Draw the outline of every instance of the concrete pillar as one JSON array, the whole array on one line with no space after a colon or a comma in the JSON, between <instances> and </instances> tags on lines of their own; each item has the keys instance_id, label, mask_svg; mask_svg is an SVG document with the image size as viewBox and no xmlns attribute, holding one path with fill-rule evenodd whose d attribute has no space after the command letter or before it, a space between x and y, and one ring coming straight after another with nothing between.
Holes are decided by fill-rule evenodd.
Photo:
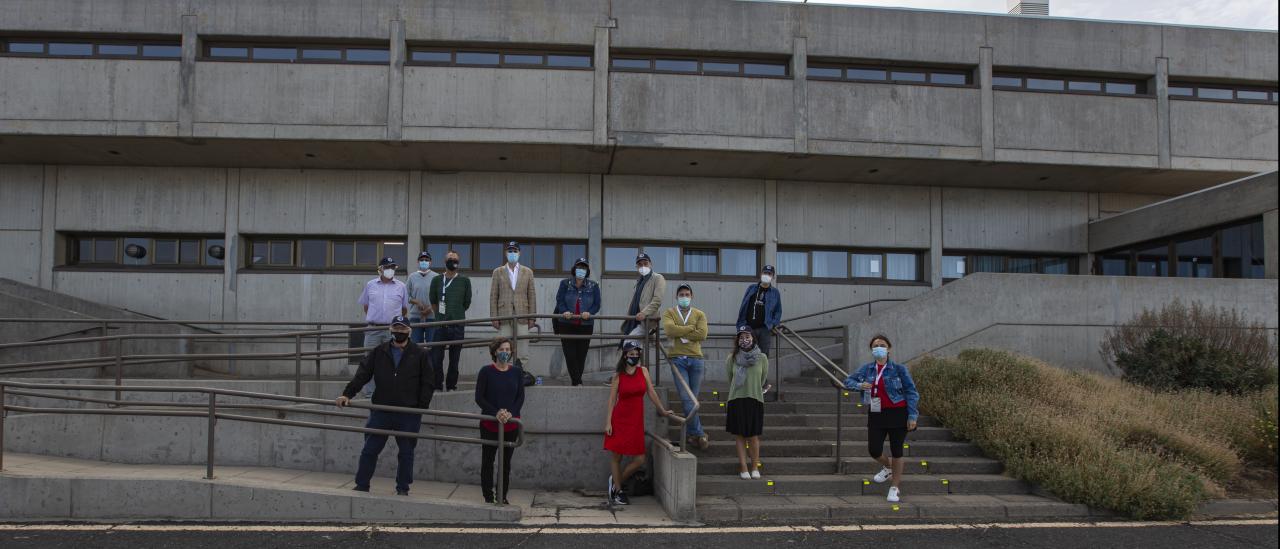
<instances>
[{"instance_id":1,"label":"concrete pillar","mask_svg":"<svg viewBox=\"0 0 1280 549\"><path fill-rule=\"evenodd\" d=\"M1277 279L1280 266L1280 210L1271 210L1263 214L1264 270L1264 277L1270 279Z\"/></svg>"},{"instance_id":2,"label":"concrete pillar","mask_svg":"<svg viewBox=\"0 0 1280 549\"><path fill-rule=\"evenodd\" d=\"M198 56L198 40L197 31L199 18L195 15L183 15L181 25L181 56L179 77L178 118L178 137L192 137L194 133L194 105L196 66L196 60Z\"/></svg>"},{"instance_id":3,"label":"concrete pillar","mask_svg":"<svg viewBox=\"0 0 1280 549\"><path fill-rule=\"evenodd\" d=\"M417 269L417 256L422 250L422 214L425 196L424 195L423 171L409 171L409 182L407 194L407 225L406 260L410 265L405 267L407 271L412 272ZM433 268L437 262L442 266L445 258L441 258L432 258Z\"/></svg>"},{"instance_id":4,"label":"concrete pillar","mask_svg":"<svg viewBox=\"0 0 1280 549\"><path fill-rule=\"evenodd\" d=\"M604 269L604 255L602 239L603 231L603 218L602 214L603 202L603 183L604 175L592 174L589 180L589 211L588 242L588 258L592 264L592 277L597 281L601 280Z\"/></svg>"},{"instance_id":5,"label":"concrete pillar","mask_svg":"<svg viewBox=\"0 0 1280 549\"><path fill-rule=\"evenodd\" d=\"M1157 101L1158 160L1158 168L1163 169L1171 169L1171 136L1169 112L1170 108L1168 89L1168 58L1157 58L1154 81Z\"/></svg>"},{"instance_id":6,"label":"concrete pillar","mask_svg":"<svg viewBox=\"0 0 1280 549\"><path fill-rule=\"evenodd\" d=\"M793 82L794 144L794 154L808 154L807 84L807 37L794 37L793 42L792 66Z\"/></svg>"},{"instance_id":7,"label":"concrete pillar","mask_svg":"<svg viewBox=\"0 0 1280 549\"><path fill-rule=\"evenodd\" d=\"M942 287L943 230L942 224L943 220L942 200L943 196L942 187L930 187L930 246L928 266L931 287L936 288Z\"/></svg>"},{"instance_id":8,"label":"concrete pillar","mask_svg":"<svg viewBox=\"0 0 1280 549\"><path fill-rule=\"evenodd\" d=\"M54 289L53 282L53 269L56 262L56 210L58 167L54 165L45 165L43 170L40 262L37 280L39 287L48 290Z\"/></svg>"},{"instance_id":9,"label":"concrete pillar","mask_svg":"<svg viewBox=\"0 0 1280 549\"><path fill-rule=\"evenodd\" d=\"M993 69L993 50L989 47L981 47L979 51L979 81L981 97L981 133L982 161L995 162L994 123L994 93L992 85Z\"/></svg>"},{"instance_id":10,"label":"concrete pillar","mask_svg":"<svg viewBox=\"0 0 1280 549\"><path fill-rule=\"evenodd\" d=\"M593 146L602 147L608 145L608 105L609 83L610 41L611 28L616 28L616 20L610 19L606 23L595 28L594 52L593 57ZM592 255L591 259L595 262L596 256Z\"/></svg>"},{"instance_id":11,"label":"concrete pillar","mask_svg":"<svg viewBox=\"0 0 1280 549\"><path fill-rule=\"evenodd\" d=\"M237 290L238 284L237 273L239 260L242 254L240 237L238 231L239 212L240 168L230 168L226 170L224 241L225 250L223 278L222 321L233 321L238 320L238 313Z\"/></svg>"},{"instance_id":12,"label":"concrete pillar","mask_svg":"<svg viewBox=\"0 0 1280 549\"><path fill-rule=\"evenodd\" d=\"M390 62L388 76L388 106L386 131L388 140L399 141L403 136L403 97L404 65L407 54L406 49L404 24L403 20L392 20L390 26L389 46L390 54Z\"/></svg>"},{"instance_id":13,"label":"concrete pillar","mask_svg":"<svg viewBox=\"0 0 1280 549\"><path fill-rule=\"evenodd\" d=\"M765 212L763 241L764 240L762 264L776 265L777 245L778 240L777 235L777 199L778 195L777 188L778 184L776 180L766 180L764 196Z\"/></svg>"}]
</instances>

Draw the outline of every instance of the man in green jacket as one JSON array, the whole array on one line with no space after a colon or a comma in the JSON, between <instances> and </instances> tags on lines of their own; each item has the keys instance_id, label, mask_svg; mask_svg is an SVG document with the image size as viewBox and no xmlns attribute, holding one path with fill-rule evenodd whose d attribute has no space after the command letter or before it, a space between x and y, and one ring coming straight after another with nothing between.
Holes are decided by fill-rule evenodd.
<instances>
[{"instance_id":1,"label":"man in green jacket","mask_svg":"<svg viewBox=\"0 0 1280 549\"><path fill-rule=\"evenodd\" d=\"M444 274L433 278L430 283L429 300L437 321L464 320L471 303L472 293L470 278L459 273L459 254L451 249L446 255ZM443 387L446 392L456 390L459 373L458 364L462 348L461 344L448 345L449 359L447 381L444 375L444 346L434 346L431 351L431 357L435 367L435 387ZM462 323L439 327L434 341L460 341L465 339L465 327Z\"/></svg>"},{"instance_id":2,"label":"man in green jacket","mask_svg":"<svg viewBox=\"0 0 1280 549\"><path fill-rule=\"evenodd\" d=\"M686 283L679 286L676 293L677 305L666 310L661 317L663 330L672 343L667 356L688 385L692 394L679 390L687 422L687 433L690 443L705 451L709 446L709 438L704 432L698 415L690 415L694 402L693 396L699 392L704 375L703 355L701 345L708 335L708 323L705 313L691 305L693 293L690 285Z\"/></svg>"}]
</instances>

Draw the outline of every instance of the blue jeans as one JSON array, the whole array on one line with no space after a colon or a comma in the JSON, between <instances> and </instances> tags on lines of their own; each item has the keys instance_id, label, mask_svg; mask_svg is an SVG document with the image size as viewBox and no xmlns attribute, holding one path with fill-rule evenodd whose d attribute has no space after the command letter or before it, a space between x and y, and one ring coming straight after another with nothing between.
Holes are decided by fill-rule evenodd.
<instances>
[{"instance_id":1,"label":"blue jeans","mask_svg":"<svg viewBox=\"0 0 1280 549\"><path fill-rule=\"evenodd\" d=\"M435 335L438 329L435 327L428 328L416 327L412 329L411 340L416 343L425 343L435 341ZM423 322L433 322L433 318L422 319L417 317L409 317L411 324L417 324Z\"/></svg>"},{"instance_id":2,"label":"blue jeans","mask_svg":"<svg viewBox=\"0 0 1280 549\"><path fill-rule=\"evenodd\" d=\"M382 435L366 434L364 447L361 452L355 482L357 488L368 489L377 464L378 456L386 445L388 436ZM399 413L371 410L365 428L418 433L421 426L421 414ZM398 467L396 478L396 491L407 491L413 480L414 453L418 438L396 436Z\"/></svg>"},{"instance_id":3,"label":"blue jeans","mask_svg":"<svg viewBox=\"0 0 1280 549\"><path fill-rule=\"evenodd\" d=\"M695 396L699 392L704 374L704 365L702 359L692 357L679 356L670 358L670 362L674 365ZM704 432L698 415L694 415L687 420L687 434L691 436L704 436ZM681 389L677 388L682 402L684 413L689 414L694 404L693 399Z\"/></svg>"}]
</instances>

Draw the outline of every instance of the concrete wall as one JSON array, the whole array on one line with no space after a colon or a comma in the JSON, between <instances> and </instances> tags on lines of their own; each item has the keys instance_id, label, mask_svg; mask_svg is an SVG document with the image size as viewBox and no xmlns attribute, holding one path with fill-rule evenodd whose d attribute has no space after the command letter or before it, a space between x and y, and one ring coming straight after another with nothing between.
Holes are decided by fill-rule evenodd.
<instances>
[{"instance_id":1,"label":"concrete wall","mask_svg":"<svg viewBox=\"0 0 1280 549\"><path fill-rule=\"evenodd\" d=\"M225 226L226 211L225 194L225 170L194 168L136 168L85 166L61 166L58 170L56 210L56 230L61 231L173 233L222 233Z\"/></svg>"},{"instance_id":2,"label":"concrete wall","mask_svg":"<svg viewBox=\"0 0 1280 549\"><path fill-rule=\"evenodd\" d=\"M758 243L764 240L762 219L765 213L764 180L696 178L657 178L638 176L606 176L603 185L604 201L602 210L604 223L603 239L625 239L672 241L695 241L733 243Z\"/></svg>"},{"instance_id":3,"label":"concrete wall","mask_svg":"<svg viewBox=\"0 0 1280 549\"><path fill-rule=\"evenodd\" d=\"M980 145L981 112L979 91L974 89L882 84L813 81L808 83L809 135L814 139L976 147Z\"/></svg>"},{"instance_id":4,"label":"concrete wall","mask_svg":"<svg viewBox=\"0 0 1280 549\"><path fill-rule=\"evenodd\" d=\"M151 136L176 136L179 67L177 62L149 60L78 60L68 59L50 60L23 58L0 58L0 128L9 133L42 133L53 134L76 133ZM170 93L157 93L159 89Z\"/></svg>"},{"instance_id":5,"label":"concrete wall","mask_svg":"<svg viewBox=\"0 0 1280 549\"><path fill-rule=\"evenodd\" d=\"M196 98L195 121L203 134L220 137L281 138L274 126L341 126L344 130L330 138L381 138L387 119L388 82L386 67L354 65L202 62L196 64Z\"/></svg>"},{"instance_id":6,"label":"concrete wall","mask_svg":"<svg viewBox=\"0 0 1280 549\"><path fill-rule=\"evenodd\" d=\"M393 236L406 234L408 221L408 172L360 170L247 170L239 170L239 231L244 234L281 235L304 234Z\"/></svg>"},{"instance_id":7,"label":"concrete wall","mask_svg":"<svg viewBox=\"0 0 1280 549\"><path fill-rule=\"evenodd\" d=\"M995 96L996 121L995 128L995 144L999 148L1102 153L1150 156L1149 163L1153 164L1157 153L1156 100L1148 98L1118 98L1101 96L996 91Z\"/></svg>"},{"instance_id":8,"label":"concrete wall","mask_svg":"<svg viewBox=\"0 0 1280 549\"><path fill-rule=\"evenodd\" d=\"M427 138L433 135L425 130L418 134L412 128L463 128L591 131L592 127L592 72L577 70L503 69L456 67L407 67L405 71L404 124L410 139L417 135Z\"/></svg>"},{"instance_id":9,"label":"concrete wall","mask_svg":"<svg viewBox=\"0 0 1280 549\"><path fill-rule=\"evenodd\" d=\"M631 73L611 73L610 78L610 120L612 129L620 133L736 136L756 138L776 138L789 140L794 135L792 82L782 79L719 77L702 77L685 75ZM637 145L645 144L642 137L628 136Z\"/></svg>"},{"instance_id":10,"label":"concrete wall","mask_svg":"<svg viewBox=\"0 0 1280 549\"><path fill-rule=\"evenodd\" d=\"M930 241L930 192L929 188L858 184L838 184L807 182L788 182L778 205L778 242L829 246L915 248L928 248Z\"/></svg>"},{"instance_id":11,"label":"concrete wall","mask_svg":"<svg viewBox=\"0 0 1280 549\"><path fill-rule=\"evenodd\" d=\"M546 174L478 173L447 174L429 173L424 175L420 209L422 234L427 236L490 237L505 241L513 237L530 237L584 239L588 233L590 218L590 176L583 174ZM443 265L443 258L435 258L436 264Z\"/></svg>"},{"instance_id":12,"label":"concrete wall","mask_svg":"<svg viewBox=\"0 0 1280 549\"><path fill-rule=\"evenodd\" d=\"M1173 154L1186 157L1238 159L1274 159L1277 153L1280 112L1275 105L1255 105L1189 101L1170 101L1170 118L1171 146Z\"/></svg>"},{"instance_id":13,"label":"concrete wall","mask_svg":"<svg viewBox=\"0 0 1280 549\"><path fill-rule=\"evenodd\" d=\"M23 258L23 260L0 262L0 278L7 278L30 284L37 284L39 279L43 196L43 169L39 166L0 166L0 257Z\"/></svg>"},{"instance_id":14,"label":"concrete wall","mask_svg":"<svg viewBox=\"0 0 1280 549\"><path fill-rule=\"evenodd\" d=\"M1084 194L1040 191L965 190L943 189L943 243L948 249L1013 250L1071 253L1082 253L1086 251L1087 234L1085 226L1089 218L1088 197Z\"/></svg>"}]
</instances>

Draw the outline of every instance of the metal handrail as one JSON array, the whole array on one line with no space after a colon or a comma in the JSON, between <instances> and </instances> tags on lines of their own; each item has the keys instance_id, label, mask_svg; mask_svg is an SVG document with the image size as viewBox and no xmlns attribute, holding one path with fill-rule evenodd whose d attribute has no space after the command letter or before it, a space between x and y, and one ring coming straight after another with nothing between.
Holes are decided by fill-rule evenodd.
<instances>
[{"instance_id":1,"label":"metal handrail","mask_svg":"<svg viewBox=\"0 0 1280 549\"><path fill-rule=\"evenodd\" d=\"M662 359L666 361L671 370L673 378L677 381L676 385L678 391L682 390L689 395L693 402L692 408L682 417L678 418L681 428L680 444L679 451L684 452L687 450L686 445L686 441L688 434L688 420L697 414L701 406L700 400L679 372L676 366L671 361L664 347L658 341L655 346Z\"/></svg>"},{"instance_id":2,"label":"metal handrail","mask_svg":"<svg viewBox=\"0 0 1280 549\"><path fill-rule=\"evenodd\" d=\"M519 429L516 441L505 441L505 429L498 429L498 440L490 441L479 438L431 434L271 418L218 412L217 396L222 395L264 400L311 404L332 405L333 401L314 398L211 388L164 386L68 385L63 384L33 383L0 380L0 470L3 470L5 420L8 410L29 413L185 417L206 417L208 421L207 436L206 479L214 479L214 470L216 442L216 423L218 419L380 435L515 448L524 445L523 428ZM130 392L194 393L208 395L207 411L201 412L190 410L136 410L122 407L105 409L40 407L11 405L6 402L6 391L8 387L23 389ZM463 419L498 421L496 417L482 414L350 402L348 407L388 412L405 413ZM38 393L31 395L30 391L16 391L15 394L73 401L83 401L84 397ZM498 460L496 475L496 493L502 493L504 460ZM113 402L120 406L133 404L118 398ZM243 408L243 405L223 404L223 408ZM506 420L521 426L520 418ZM502 505L502 498L495 498L496 505Z\"/></svg>"},{"instance_id":3,"label":"metal handrail","mask_svg":"<svg viewBox=\"0 0 1280 549\"><path fill-rule=\"evenodd\" d=\"M843 434L842 417L842 409L844 390L843 380L828 370L827 366L815 358L798 345L792 336L816 351L814 347L801 336L782 325L774 332L780 336L798 352L807 359L824 374L826 375L836 390L834 407L836 419L836 433L834 473L839 474L841 470ZM838 372L844 372L832 362L831 366ZM830 358L822 357L830 363Z\"/></svg>"},{"instance_id":4,"label":"metal handrail","mask_svg":"<svg viewBox=\"0 0 1280 549\"><path fill-rule=\"evenodd\" d=\"M898 302L907 301L907 298L881 298L873 300L847 305L839 307L782 320L783 324L813 317L825 315L844 310L863 306L867 306L868 316L872 315L870 305L881 302Z\"/></svg>"}]
</instances>

